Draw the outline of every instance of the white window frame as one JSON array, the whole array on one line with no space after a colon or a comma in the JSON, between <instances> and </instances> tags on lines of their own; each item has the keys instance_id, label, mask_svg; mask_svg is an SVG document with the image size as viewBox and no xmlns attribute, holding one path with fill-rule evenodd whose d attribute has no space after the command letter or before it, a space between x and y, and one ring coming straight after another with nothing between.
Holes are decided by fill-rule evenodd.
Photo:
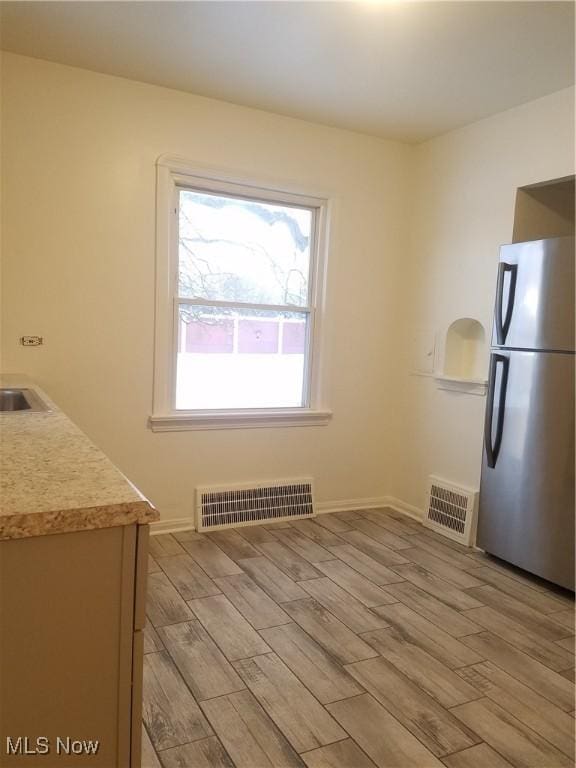
<instances>
[{"instance_id":1,"label":"white window frame","mask_svg":"<svg viewBox=\"0 0 576 768\"><path fill-rule=\"evenodd\" d=\"M156 219L156 299L153 410L148 422L153 431L173 431L280 426L324 426L333 414L325 405L322 371L323 342L322 337L330 203L327 197L305 194L289 185L263 184L235 175L203 168L179 157L163 155L157 162ZM315 209L315 235L310 254L309 299L306 307L290 307L290 311L305 311L308 315L308 325L304 377L307 405L300 407L286 408L214 409L175 409L177 349L178 341L178 304L196 302L178 297L178 233L179 193L182 188L234 195L270 203L289 204ZM247 309L257 306L246 304Z\"/></svg>"}]
</instances>

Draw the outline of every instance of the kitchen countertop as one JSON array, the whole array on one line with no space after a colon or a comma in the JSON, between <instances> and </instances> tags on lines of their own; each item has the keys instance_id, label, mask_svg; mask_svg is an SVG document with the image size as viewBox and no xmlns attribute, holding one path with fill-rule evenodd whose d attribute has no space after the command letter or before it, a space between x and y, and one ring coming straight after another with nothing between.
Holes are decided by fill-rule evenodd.
<instances>
[{"instance_id":1,"label":"kitchen countertop","mask_svg":"<svg viewBox=\"0 0 576 768\"><path fill-rule=\"evenodd\" d=\"M1 375L0 386L33 389L51 410L40 412L0 412L0 540L69 532L156 521L160 516L150 503L88 438L50 399L42 390L26 377L17 375Z\"/></svg>"}]
</instances>

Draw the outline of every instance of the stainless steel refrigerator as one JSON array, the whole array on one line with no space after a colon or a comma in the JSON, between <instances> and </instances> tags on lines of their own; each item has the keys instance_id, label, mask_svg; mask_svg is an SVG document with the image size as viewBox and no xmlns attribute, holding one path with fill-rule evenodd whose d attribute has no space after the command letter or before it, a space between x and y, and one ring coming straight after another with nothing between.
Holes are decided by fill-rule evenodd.
<instances>
[{"instance_id":1,"label":"stainless steel refrigerator","mask_svg":"<svg viewBox=\"0 0 576 768\"><path fill-rule=\"evenodd\" d=\"M503 246L500 253L485 422L477 543L485 551L556 584L574 590L574 490L575 298L574 237L563 237Z\"/></svg>"}]
</instances>

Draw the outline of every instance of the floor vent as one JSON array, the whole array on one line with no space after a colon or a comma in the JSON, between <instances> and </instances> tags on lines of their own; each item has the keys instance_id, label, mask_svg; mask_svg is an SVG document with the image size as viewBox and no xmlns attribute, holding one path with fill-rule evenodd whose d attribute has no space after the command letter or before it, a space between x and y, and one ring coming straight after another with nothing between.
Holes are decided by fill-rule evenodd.
<instances>
[{"instance_id":1,"label":"floor vent","mask_svg":"<svg viewBox=\"0 0 576 768\"><path fill-rule=\"evenodd\" d=\"M429 528L433 529L445 536L458 541L466 546L474 545L478 492L456 486L438 478L431 476L430 478L428 507L424 525Z\"/></svg>"},{"instance_id":2,"label":"floor vent","mask_svg":"<svg viewBox=\"0 0 576 768\"><path fill-rule=\"evenodd\" d=\"M196 530L209 530L304 518L314 516L312 479L298 479L213 487L196 488Z\"/></svg>"}]
</instances>

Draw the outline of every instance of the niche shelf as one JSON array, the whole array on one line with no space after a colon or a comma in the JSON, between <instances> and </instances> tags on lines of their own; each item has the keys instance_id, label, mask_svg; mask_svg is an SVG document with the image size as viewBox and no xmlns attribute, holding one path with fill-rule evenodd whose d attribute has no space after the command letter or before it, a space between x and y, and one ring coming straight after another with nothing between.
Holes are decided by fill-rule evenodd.
<instances>
[{"instance_id":1,"label":"niche shelf","mask_svg":"<svg viewBox=\"0 0 576 768\"><path fill-rule=\"evenodd\" d=\"M486 334L483 325L476 319L465 317L457 319L450 324L443 340L443 360L439 371L434 374L434 378L439 389L443 389L477 395L485 395L487 383L485 376L486 364Z\"/></svg>"},{"instance_id":2,"label":"niche shelf","mask_svg":"<svg viewBox=\"0 0 576 768\"><path fill-rule=\"evenodd\" d=\"M513 234L513 242L518 242L548 238L575 235L575 180L573 176L548 181L518 188L516 198Z\"/></svg>"}]
</instances>

